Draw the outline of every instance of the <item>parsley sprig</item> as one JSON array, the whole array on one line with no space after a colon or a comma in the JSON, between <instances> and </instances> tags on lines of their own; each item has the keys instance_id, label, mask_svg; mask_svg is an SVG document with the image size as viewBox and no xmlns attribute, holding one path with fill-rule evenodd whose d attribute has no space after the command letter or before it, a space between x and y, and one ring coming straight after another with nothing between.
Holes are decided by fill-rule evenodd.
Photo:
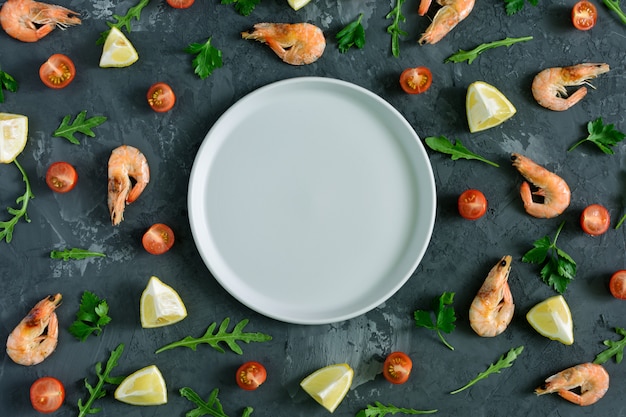
<instances>
[{"instance_id":1,"label":"parsley sprig","mask_svg":"<svg viewBox=\"0 0 626 417\"><path fill-rule=\"evenodd\" d=\"M62 250L52 250L50 253L50 259L58 259L62 260L67 261L71 259L76 260L80 260L85 259L91 257L106 257L105 253L96 252L78 248L72 248L70 249L66 248Z\"/></svg>"},{"instance_id":2,"label":"parsley sprig","mask_svg":"<svg viewBox=\"0 0 626 417\"><path fill-rule=\"evenodd\" d=\"M4 95L3 90L5 89L11 92L17 92L18 84L16 80L9 74L5 72L0 69L0 103L4 103Z\"/></svg>"},{"instance_id":3,"label":"parsley sprig","mask_svg":"<svg viewBox=\"0 0 626 417\"><path fill-rule=\"evenodd\" d=\"M603 0L603 3L610 9L617 14L617 15L623 24L626 24L626 14L621 9L620 4L620 0Z\"/></svg>"},{"instance_id":4,"label":"parsley sprig","mask_svg":"<svg viewBox=\"0 0 626 417\"><path fill-rule=\"evenodd\" d=\"M523 345L518 347L510 349L507 353L502 355L496 363L491 364L485 371L480 373L473 379L465 385L458 389L451 392L450 394L455 394L460 392L470 387L481 380L484 379L493 374L500 373L501 370L511 367L513 363L518 357L524 349Z\"/></svg>"},{"instance_id":5,"label":"parsley sprig","mask_svg":"<svg viewBox=\"0 0 626 417\"><path fill-rule=\"evenodd\" d=\"M15 226L19 220L23 217L26 222L31 222L27 214L27 209L29 201L34 198L29 180L25 171L15 158L13 162L21 172L23 180L26 186L25 193L16 199L16 204L21 204L20 208L7 207L7 211L14 217L7 221L0 221L0 242L3 238L7 243L11 242Z\"/></svg>"},{"instance_id":6,"label":"parsley sprig","mask_svg":"<svg viewBox=\"0 0 626 417\"><path fill-rule=\"evenodd\" d=\"M583 143L588 142L595 144L603 153L611 155L614 154L612 147L623 140L626 135L620 131L616 130L613 124L604 124L602 118L598 116L598 118L587 123L588 136L585 138L577 142L568 149L569 152Z\"/></svg>"},{"instance_id":7,"label":"parsley sprig","mask_svg":"<svg viewBox=\"0 0 626 417\"><path fill-rule=\"evenodd\" d=\"M112 370L116 367L124 349L124 345L120 344L112 351L103 372L101 362L98 362L95 366L96 375L99 380L94 388L85 377L84 383L90 396L84 404L81 398L78 401L79 412L78 417L85 417L85 416L97 413L102 410L99 408L92 408L94 402L106 395L105 384L119 385L125 377L111 377L110 374Z\"/></svg>"},{"instance_id":8,"label":"parsley sprig","mask_svg":"<svg viewBox=\"0 0 626 417\"><path fill-rule=\"evenodd\" d=\"M134 17L137 21L140 19L141 11L149 4L150 0L139 0L138 4L132 7L128 10L126 15L122 16L113 14L113 18L118 21L114 23L106 22L109 28L115 27L119 29L125 28L128 33L132 32L131 31L131 22ZM100 36L96 42L97 45L104 44L110 31L110 28L100 34Z\"/></svg>"},{"instance_id":9,"label":"parsley sprig","mask_svg":"<svg viewBox=\"0 0 626 417\"><path fill-rule=\"evenodd\" d=\"M602 364L614 357L617 364L621 363L624 353L624 349L626 346L626 330L622 328L615 328L616 333L622 336L622 339L618 341L606 340L602 343L608 348L596 356L593 363L598 364Z\"/></svg>"},{"instance_id":10,"label":"parsley sprig","mask_svg":"<svg viewBox=\"0 0 626 417\"><path fill-rule=\"evenodd\" d=\"M383 417L389 414L395 415L396 414L415 415L432 414L437 412L439 410L418 410L411 408L403 408L397 407L391 404L385 405L378 401L374 401L374 405L368 404L366 409L360 410L356 415L356 417Z\"/></svg>"},{"instance_id":11,"label":"parsley sprig","mask_svg":"<svg viewBox=\"0 0 626 417\"><path fill-rule=\"evenodd\" d=\"M484 162L495 167L499 167L498 164L486 159L483 157L468 150L458 139L453 143L444 136L438 136L434 137L429 137L425 138L425 144L435 151L451 155L451 160L465 159L472 160L472 159Z\"/></svg>"},{"instance_id":12,"label":"parsley sprig","mask_svg":"<svg viewBox=\"0 0 626 417\"><path fill-rule=\"evenodd\" d=\"M188 387L184 387L179 390L180 395L197 405L197 408L190 411L185 414L186 417L198 417L208 415L214 417L228 417L224 412L223 407L218 398L219 390L216 388L211 392L207 401L205 401L192 389ZM242 413L242 417L249 417L253 411L253 407L245 407Z\"/></svg>"},{"instance_id":13,"label":"parsley sprig","mask_svg":"<svg viewBox=\"0 0 626 417\"><path fill-rule=\"evenodd\" d=\"M444 292L442 295L433 299L431 305L432 311L418 310L414 311L414 319L417 327L422 327L436 331L439 338L449 349L454 350L454 347L449 344L443 337L442 332L451 333L456 327L454 323L456 319L454 308L450 306L453 302L455 293L451 292ZM433 312L435 317L434 322L432 319Z\"/></svg>"},{"instance_id":14,"label":"parsley sprig","mask_svg":"<svg viewBox=\"0 0 626 417\"><path fill-rule=\"evenodd\" d=\"M444 60L444 63L454 62L455 63L466 61L470 64L482 53L487 50L503 46L509 47L510 46L517 43L529 41L534 38L531 36L522 37L514 38L508 37L504 39L487 43L484 43L469 51L464 50L460 50Z\"/></svg>"},{"instance_id":15,"label":"parsley sprig","mask_svg":"<svg viewBox=\"0 0 626 417\"><path fill-rule=\"evenodd\" d=\"M192 62L194 68L194 72L202 79L204 79L211 75L216 68L220 68L223 64L222 59L222 51L212 46L211 43L212 38L211 37L204 43L191 43L183 50L187 53L195 56Z\"/></svg>"},{"instance_id":16,"label":"parsley sprig","mask_svg":"<svg viewBox=\"0 0 626 417\"><path fill-rule=\"evenodd\" d=\"M86 340L88 336L92 334L99 335L102 331L104 326L110 323L111 319L108 315L109 309L108 303L93 293L85 290L82 295L78 312L76 314L76 319L71 325L69 329L70 333L82 342Z\"/></svg>"},{"instance_id":17,"label":"parsley sprig","mask_svg":"<svg viewBox=\"0 0 626 417\"><path fill-rule=\"evenodd\" d=\"M226 5L230 4L234 4L235 10L240 14L244 16L248 16L260 2L262 0L221 0L221 4Z\"/></svg>"},{"instance_id":18,"label":"parsley sprig","mask_svg":"<svg viewBox=\"0 0 626 417\"><path fill-rule=\"evenodd\" d=\"M522 10L525 4L526 0L504 0L506 4L505 10L506 10L507 15L512 15ZM538 2L538 0L528 0L529 3L534 6L537 6Z\"/></svg>"},{"instance_id":19,"label":"parsley sprig","mask_svg":"<svg viewBox=\"0 0 626 417\"><path fill-rule=\"evenodd\" d=\"M73 135L76 133L81 133L90 137L95 137L95 133L93 132L92 128L99 126L107 120L107 118L103 116L97 116L86 118L87 111L85 110L79 113L75 118L73 122L71 122L72 115L65 116L58 128L54 131L53 136L56 137L61 137L66 139L73 144L80 144L80 141Z\"/></svg>"},{"instance_id":20,"label":"parsley sprig","mask_svg":"<svg viewBox=\"0 0 626 417\"><path fill-rule=\"evenodd\" d=\"M525 253L522 258L522 262L537 264L545 264L541 270L540 274L544 282L554 288L558 293L562 294L566 289L569 283L574 279L576 272L576 262L565 252L556 246L557 240L565 222L561 222L553 241L547 236L537 240L533 244L534 248Z\"/></svg>"},{"instance_id":21,"label":"parsley sprig","mask_svg":"<svg viewBox=\"0 0 626 417\"><path fill-rule=\"evenodd\" d=\"M386 19L393 19L393 23L387 28L387 32L392 36L392 53L394 57L399 57L400 50L399 47L399 40L400 36L406 36L409 34L400 28L400 23L404 23L406 20L405 16L401 13L401 8L405 0L396 0L396 4L394 8L387 14Z\"/></svg>"},{"instance_id":22,"label":"parsley sprig","mask_svg":"<svg viewBox=\"0 0 626 417\"><path fill-rule=\"evenodd\" d=\"M336 38L339 51L343 53L347 52L352 46L354 46L360 49L365 45L365 30L361 23L363 15L362 12L355 21L353 21L346 26L336 34Z\"/></svg>"}]
</instances>

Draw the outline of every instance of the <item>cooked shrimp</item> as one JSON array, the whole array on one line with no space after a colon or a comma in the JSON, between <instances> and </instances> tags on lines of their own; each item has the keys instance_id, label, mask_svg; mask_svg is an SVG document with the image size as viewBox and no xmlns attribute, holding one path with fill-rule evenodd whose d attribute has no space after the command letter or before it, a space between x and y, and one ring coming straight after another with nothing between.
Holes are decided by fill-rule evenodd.
<instances>
[{"instance_id":1,"label":"cooked shrimp","mask_svg":"<svg viewBox=\"0 0 626 417\"><path fill-rule=\"evenodd\" d=\"M242 32L241 34L243 39L252 39L265 43L285 62L292 65L301 65L313 63L323 54L326 44L325 38L321 29L314 25L307 23L286 24L282 23L259 23L253 26L253 32Z\"/></svg>"},{"instance_id":2,"label":"cooked shrimp","mask_svg":"<svg viewBox=\"0 0 626 417\"><path fill-rule=\"evenodd\" d=\"M7 0L0 10L0 23L3 29L12 37L24 42L35 42L49 34L55 27L64 28L82 23L80 18L76 17L78 13L57 5L48 4L31 0Z\"/></svg>"},{"instance_id":3,"label":"cooked shrimp","mask_svg":"<svg viewBox=\"0 0 626 417\"><path fill-rule=\"evenodd\" d=\"M48 357L56 348L58 337L58 322L55 310L61 302L61 294L51 295L38 302L20 322L8 337L6 350L8 355L15 363L28 366L38 364Z\"/></svg>"},{"instance_id":4,"label":"cooked shrimp","mask_svg":"<svg viewBox=\"0 0 626 417\"><path fill-rule=\"evenodd\" d=\"M605 369L600 365L591 363L584 363L564 370L546 379L545 384L535 390L536 395L542 395L556 392L563 398L573 403L581 406L585 406L593 404L602 398L609 388L609 375ZM580 394L576 393L571 389L579 389Z\"/></svg>"},{"instance_id":5,"label":"cooked shrimp","mask_svg":"<svg viewBox=\"0 0 626 417\"><path fill-rule=\"evenodd\" d=\"M587 93L587 88L583 86L568 97L566 87L579 86L583 84L589 84L589 80L609 71L609 65L604 63L584 63L573 66L550 68L544 70L538 73L535 77L532 84L532 93L537 102L542 106L555 111L563 111L568 109L584 98Z\"/></svg>"},{"instance_id":6,"label":"cooked shrimp","mask_svg":"<svg viewBox=\"0 0 626 417\"><path fill-rule=\"evenodd\" d=\"M431 24L422 35L418 42L421 44L435 44L450 32L455 26L469 15L473 8L475 0L437 0L437 3L442 6L437 12ZM422 15L427 12L431 0L422 0L418 9L418 13Z\"/></svg>"},{"instance_id":7,"label":"cooked shrimp","mask_svg":"<svg viewBox=\"0 0 626 417\"><path fill-rule=\"evenodd\" d=\"M135 201L143 191L149 182L150 176L149 167L146 158L137 148L127 145L123 145L113 150L108 163L108 205L113 225L118 225L123 219L123 213L126 205ZM131 178L136 181L132 186Z\"/></svg>"},{"instance_id":8,"label":"cooked shrimp","mask_svg":"<svg viewBox=\"0 0 626 417\"><path fill-rule=\"evenodd\" d=\"M571 195L568 184L559 176L551 172L524 156L514 153L511 157L513 164L524 177L539 190L532 192L528 182L523 182L520 188L520 194L523 201L526 212L531 215L538 218L552 218L558 216L569 206ZM534 202L533 195L543 197L543 202Z\"/></svg>"},{"instance_id":9,"label":"cooked shrimp","mask_svg":"<svg viewBox=\"0 0 626 417\"><path fill-rule=\"evenodd\" d=\"M469 317L471 327L479 336L486 337L493 337L502 333L507 327L512 319L514 311L514 304L508 281L511 268L512 257L508 255L500 259L496 265L492 268L470 306Z\"/></svg>"}]
</instances>

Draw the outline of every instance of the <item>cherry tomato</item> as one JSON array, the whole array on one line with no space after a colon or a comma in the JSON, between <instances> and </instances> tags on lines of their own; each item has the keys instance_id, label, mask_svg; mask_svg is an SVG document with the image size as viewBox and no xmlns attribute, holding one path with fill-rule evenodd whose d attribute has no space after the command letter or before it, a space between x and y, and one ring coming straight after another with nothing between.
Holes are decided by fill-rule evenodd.
<instances>
[{"instance_id":1,"label":"cherry tomato","mask_svg":"<svg viewBox=\"0 0 626 417\"><path fill-rule=\"evenodd\" d=\"M184 8L188 8L192 6L195 0L167 0L167 2L171 7L176 8L182 9Z\"/></svg>"},{"instance_id":2,"label":"cherry tomato","mask_svg":"<svg viewBox=\"0 0 626 417\"><path fill-rule=\"evenodd\" d=\"M159 112L166 112L172 109L175 103L176 99L175 95L172 89L168 84L161 82L157 82L150 87L147 94L147 99L150 106L154 111Z\"/></svg>"},{"instance_id":3,"label":"cherry tomato","mask_svg":"<svg viewBox=\"0 0 626 417\"><path fill-rule=\"evenodd\" d=\"M403 71L400 76L400 85L405 92L411 94L419 94L428 90L432 83L432 73L428 68L420 66L422 67L410 68Z\"/></svg>"},{"instance_id":4,"label":"cherry tomato","mask_svg":"<svg viewBox=\"0 0 626 417\"><path fill-rule=\"evenodd\" d=\"M480 218L486 213L487 207L487 199L481 191L474 189L468 189L459 196L458 203L458 211L463 218L470 220L475 220Z\"/></svg>"},{"instance_id":5,"label":"cherry tomato","mask_svg":"<svg viewBox=\"0 0 626 417\"><path fill-rule=\"evenodd\" d=\"M56 378L47 376L38 379L31 385L30 392L30 398L33 408L40 413L51 413L59 409L64 401L65 397L65 389L62 383Z\"/></svg>"},{"instance_id":6,"label":"cherry tomato","mask_svg":"<svg viewBox=\"0 0 626 417\"><path fill-rule=\"evenodd\" d=\"M408 380L412 367L412 362L409 356L402 352L397 351L388 355L383 365L383 375L386 380L394 384L403 384Z\"/></svg>"},{"instance_id":7,"label":"cherry tomato","mask_svg":"<svg viewBox=\"0 0 626 417\"><path fill-rule=\"evenodd\" d=\"M580 221L581 226L584 232L593 236L597 236L606 232L610 225L610 215L607 209L601 205L597 204L593 204L586 207L581 214Z\"/></svg>"},{"instance_id":8,"label":"cherry tomato","mask_svg":"<svg viewBox=\"0 0 626 417\"><path fill-rule=\"evenodd\" d=\"M609 282L609 288L611 293L615 298L622 299L626 299L626 270L619 270L612 275Z\"/></svg>"},{"instance_id":9,"label":"cherry tomato","mask_svg":"<svg viewBox=\"0 0 626 417\"><path fill-rule=\"evenodd\" d=\"M257 362L251 361L245 363L238 368L236 374L236 382L239 387L245 390L255 390L266 381L267 373L265 367Z\"/></svg>"},{"instance_id":10,"label":"cherry tomato","mask_svg":"<svg viewBox=\"0 0 626 417\"><path fill-rule=\"evenodd\" d=\"M46 182L50 189L56 192L63 193L71 191L76 185L78 178L75 168L70 164L61 160L50 165L46 173Z\"/></svg>"},{"instance_id":11,"label":"cherry tomato","mask_svg":"<svg viewBox=\"0 0 626 417\"><path fill-rule=\"evenodd\" d=\"M39 72L41 81L48 87L55 89L63 89L73 81L76 73L75 67L73 61L68 56L61 54L53 54L48 60L41 65Z\"/></svg>"},{"instance_id":12,"label":"cherry tomato","mask_svg":"<svg viewBox=\"0 0 626 417\"><path fill-rule=\"evenodd\" d=\"M594 4L588 1L583 0L576 3L572 9L572 22L576 29L583 30L588 30L595 26L597 19L597 10Z\"/></svg>"},{"instance_id":13,"label":"cherry tomato","mask_svg":"<svg viewBox=\"0 0 626 417\"><path fill-rule=\"evenodd\" d=\"M142 238L142 243L145 250L154 255L160 255L168 251L173 246L175 239L174 233L170 227L161 223L155 223L145 233Z\"/></svg>"}]
</instances>

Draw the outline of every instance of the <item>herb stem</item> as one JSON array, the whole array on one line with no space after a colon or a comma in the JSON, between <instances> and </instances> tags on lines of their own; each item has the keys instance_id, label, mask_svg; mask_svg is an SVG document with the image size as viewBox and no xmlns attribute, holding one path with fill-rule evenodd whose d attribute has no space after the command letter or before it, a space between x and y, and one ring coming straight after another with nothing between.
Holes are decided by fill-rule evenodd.
<instances>
[{"instance_id":1,"label":"herb stem","mask_svg":"<svg viewBox=\"0 0 626 417\"><path fill-rule=\"evenodd\" d=\"M443 344L451 350L454 351L454 347L447 342L443 336L442 331L441 333L440 329L438 329L436 330L440 340L441 340Z\"/></svg>"},{"instance_id":2,"label":"herb stem","mask_svg":"<svg viewBox=\"0 0 626 417\"><path fill-rule=\"evenodd\" d=\"M618 0L603 0L603 3L610 9L617 14L619 18L623 24L626 24L626 14L621 10L620 5L620 1Z\"/></svg>"}]
</instances>

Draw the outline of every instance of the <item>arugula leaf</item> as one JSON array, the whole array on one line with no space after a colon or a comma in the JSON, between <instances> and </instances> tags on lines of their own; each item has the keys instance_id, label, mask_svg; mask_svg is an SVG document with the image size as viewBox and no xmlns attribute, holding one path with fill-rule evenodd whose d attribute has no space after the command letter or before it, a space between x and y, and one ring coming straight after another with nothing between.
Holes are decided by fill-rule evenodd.
<instances>
[{"instance_id":1,"label":"arugula leaf","mask_svg":"<svg viewBox=\"0 0 626 417\"><path fill-rule=\"evenodd\" d=\"M533 39L532 35L524 37L512 38L508 37L504 39L487 43L484 43L469 51L460 50L444 60L444 63L453 62L457 63L467 60L469 65L484 51L498 47L504 46L508 47L516 43L525 42Z\"/></svg>"},{"instance_id":2,"label":"arugula leaf","mask_svg":"<svg viewBox=\"0 0 626 417\"><path fill-rule=\"evenodd\" d=\"M450 333L455 329L454 323L456 320L455 312L453 307L447 307L453 303L455 293L451 292L444 292L442 295L433 299L431 304L432 312L434 312L435 320L433 323L431 311L417 310L414 313L414 319L417 327L422 327L436 331L440 339L449 349L454 350L454 349L444 338L441 332Z\"/></svg>"},{"instance_id":3,"label":"arugula leaf","mask_svg":"<svg viewBox=\"0 0 626 417\"><path fill-rule=\"evenodd\" d=\"M108 119L103 116L96 116L86 119L86 109L77 115L73 122L70 123L72 115L68 115L64 117L59 127L54 131L53 136L66 138L70 142L74 144L80 144L79 140L73 135L78 132L91 137L95 137L95 133L91 129L98 126L106 121Z\"/></svg>"},{"instance_id":4,"label":"arugula leaf","mask_svg":"<svg viewBox=\"0 0 626 417\"><path fill-rule=\"evenodd\" d=\"M204 43L190 43L187 48L184 49L185 52L192 55L196 55L192 62L194 68L194 72L202 79L204 79L211 75L216 68L221 68L223 64L222 59L222 52L211 45L211 37Z\"/></svg>"},{"instance_id":5,"label":"arugula leaf","mask_svg":"<svg viewBox=\"0 0 626 417\"><path fill-rule=\"evenodd\" d=\"M347 52L350 47L355 46L360 49L365 45L365 31L361 23L363 15L362 12L357 19L349 24L336 34L336 38L339 51L343 53Z\"/></svg>"},{"instance_id":6,"label":"arugula leaf","mask_svg":"<svg viewBox=\"0 0 626 417\"><path fill-rule=\"evenodd\" d=\"M85 259L89 257L107 257L104 253L90 251L85 249L75 248L67 249L67 248L61 251L57 250L52 250L50 253L50 259L60 259L66 261L71 259L76 260L80 260Z\"/></svg>"},{"instance_id":7,"label":"arugula leaf","mask_svg":"<svg viewBox=\"0 0 626 417\"><path fill-rule=\"evenodd\" d=\"M566 222L562 222L557 231L553 241L547 236L537 240L533 244L534 248L525 253L522 258L522 262L537 264L545 264L541 270L540 275L545 283L552 286L556 291L562 294L566 289L569 283L574 279L576 272L576 262L565 252L556 246L557 239L565 223Z\"/></svg>"},{"instance_id":8,"label":"arugula leaf","mask_svg":"<svg viewBox=\"0 0 626 417\"><path fill-rule=\"evenodd\" d=\"M104 326L110 323L111 319L108 315L109 307L106 300L100 298L92 292L84 291L81 300L80 306L76 315L76 319L69 328L69 332L74 336L81 341L85 341L90 334L94 333L98 336L102 331Z\"/></svg>"},{"instance_id":9,"label":"arugula leaf","mask_svg":"<svg viewBox=\"0 0 626 417\"><path fill-rule=\"evenodd\" d=\"M198 406L196 409L190 411L185 414L186 417L198 417L208 415L215 417L229 417L223 412L223 407L217 396L220 391L216 388L211 392L207 401L203 401L199 395L192 389L188 387L184 387L179 390L180 395ZM253 407L245 407L242 413L242 417L249 417L253 411Z\"/></svg>"},{"instance_id":10,"label":"arugula leaf","mask_svg":"<svg viewBox=\"0 0 626 417\"><path fill-rule=\"evenodd\" d=\"M11 92L16 92L18 88L18 84L16 80L9 74L5 72L0 69L0 103L4 103L4 97L3 88Z\"/></svg>"},{"instance_id":11,"label":"arugula leaf","mask_svg":"<svg viewBox=\"0 0 626 417\"><path fill-rule=\"evenodd\" d=\"M613 124L604 125L601 117L587 123L587 130L589 134L587 137L577 142L568 149L569 152L581 144L587 142L593 143L603 152L610 155L614 154L612 147L624 139L626 135L623 133L615 129Z\"/></svg>"},{"instance_id":12,"label":"arugula leaf","mask_svg":"<svg viewBox=\"0 0 626 417\"><path fill-rule=\"evenodd\" d=\"M495 364L491 364L486 371L479 373L477 376L464 386L456 390L451 392L450 394L455 394L460 392L470 387L481 380L486 378L492 374L499 373L503 369L511 367L513 363L521 353L525 347L520 346L510 350L505 354L501 356Z\"/></svg>"},{"instance_id":13,"label":"arugula leaf","mask_svg":"<svg viewBox=\"0 0 626 417\"><path fill-rule=\"evenodd\" d=\"M113 16L117 21L116 23L106 22L109 28L115 27L119 29L125 28L128 33L132 32L131 31L131 22L134 17L137 21L140 19L141 11L149 4L150 0L139 0L138 4L130 8L125 16L113 15ZM109 33L111 29L108 29L100 34L100 36L96 42L99 45L104 44Z\"/></svg>"},{"instance_id":14,"label":"arugula leaf","mask_svg":"<svg viewBox=\"0 0 626 417\"><path fill-rule=\"evenodd\" d=\"M90 396L84 404L81 398L78 401L79 412L78 417L85 417L85 416L97 413L102 410L99 408L92 408L93 403L106 395L106 390L103 389L105 383L110 384L118 385L123 381L124 377L111 377L110 373L116 365L123 352L124 346L123 344L119 344L111 353L103 372L102 369L102 365L99 361L95 366L96 376L98 377L98 381L95 387L90 384L86 377L84 383Z\"/></svg>"},{"instance_id":15,"label":"arugula leaf","mask_svg":"<svg viewBox=\"0 0 626 417\"><path fill-rule=\"evenodd\" d=\"M521 11L524 6L526 0L504 0L506 4L506 9L505 7L506 13L507 15L511 15ZM538 0L528 0L528 1L531 5L535 6L538 4Z\"/></svg>"},{"instance_id":16,"label":"arugula leaf","mask_svg":"<svg viewBox=\"0 0 626 417\"><path fill-rule=\"evenodd\" d=\"M262 0L221 0L221 4L226 5L234 3L234 7L236 11L240 14L244 16L248 16L260 2Z\"/></svg>"},{"instance_id":17,"label":"arugula leaf","mask_svg":"<svg viewBox=\"0 0 626 417\"><path fill-rule=\"evenodd\" d=\"M241 355L243 353L241 347L236 343L239 341L247 343L254 342L263 342L272 340L271 336L261 333L247 333L243 332L243 328L248 324L249 320L245 319L236 324L230 334L227 330L230 320L229 318L225 318L220 325L216 333L214 334L215 329L217 325L215 322L210 325L203 336L199 338L195 338L188 336L179 341L171 343L158 349L155 353L159 353L171 349L178 347L187 347L195 351L199 344L204 343L209 345L219 352L223 353L226 351L220 346L220 342L225 343L233 352Z\"/></svg>"},{"instance_id":18,"label":"arugula leaf","mask_svg":"<svg viewBox=\"0 0 626 417\"><path fill-rule=\"evenodd\" d=\"M620 0L603 0L603 3L610 9L617 14L617 15L623 24L626 24L626 14L621 10L620 5Z\"/></svg>"},{"instance_id":19,"label":"arugula leaf","mask_svg":"<svg viewBox=\"0 0 626 417\"><path fill-rule=\"evenodd\" d=\"M392 53L394 57L399 57L399 37L409 35L406 31L400 29L399 25L407 20L400 10L405 0L396 0L396 6L386 15L386 19L393 19L393 23L387 28L387 32L392 35Z\"/></svg>"},{"instance_id":20,"label":"arugula leaf","mask_svg":"<svg viewBox=\"0 0 626 417\"><path fill-rule=\"evenodd\" d=\"M596 356L593 362L595 364L602 364L608 361L611 357L615 356L615 361L618 365L622 361L624 353L624 349L626 346L626 330L622 328L615 328L616 334L623 336L622 340L616 341L610 340L606 340L602 343L608 348Z\"/></svg>"},{"instance_id":21,"label":"arugula leaf","mask_svg":"<svg viewBox=\"0 0 626 417\"><path fill-rule=\"evenodd\" d=\"M430 414L435 413L439 410L418 410L410 408L400 408L390 404L385 405L378 401L374 401L374 405L368 404L366 409L360 410L356 415L356 417L383 417L389 414L395 415L395 414L399 413L407 415L415 415Z\"/></svg>"},{"instance_id":22,"label":"arugula leaf","mask_svg":"<svg viewBox=\"0 0 626 417\"><path fill-rule=\"evenodd\" d=\"M470 160L472 159L484 162L495 167L499 167L499 165L480 156L470 151L457 139L454 144L444 136L438 136L436 137L429 137L425 138L425 142L432 150L451 155L451 160L466 159Z\"/></svg>"},{"instance_id":23,"label":"arugula leaf","mask_svg":"<svg viewBox=\"0 0 626 417\"><path fill-rule=\"evenodd\" d=\"M29 200L34 198L29 180L26 173L16 159L12 162L14 162L22 174L22 178L26 186L26 189L24 194L16 199L16 203L21 204L21 208L17 209L11 207L7 207L8 213L14 216L11 220L5 221L0 221L0 240L5 239L7 243L11 242L15 225L16 225L19 219L23 217L26 222L31 222L27 214L27 209Z\"/></svg>"}]
</instances>

